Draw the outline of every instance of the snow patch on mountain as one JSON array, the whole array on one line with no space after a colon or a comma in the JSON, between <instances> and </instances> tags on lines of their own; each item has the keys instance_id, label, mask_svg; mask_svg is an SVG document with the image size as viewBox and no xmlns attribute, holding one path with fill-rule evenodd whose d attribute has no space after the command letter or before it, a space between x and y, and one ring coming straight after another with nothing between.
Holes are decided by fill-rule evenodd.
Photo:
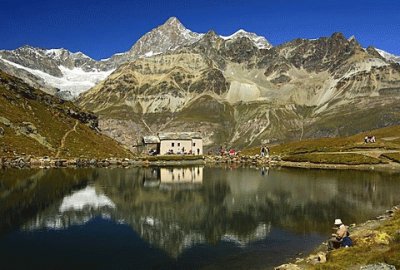
<instances>
[{"instance_id":1,"label":"snow patch on mountain","mask_svg":"<svg viewBox=\"0 0 400 270\"><path fill-rule=\"evenodd\" d=\"M383 50L379 49L376 48L376 51L384 58L390 61L400 63L400 56L395 55L387 52Z\"/></svg>"},{"instance_id":2,"label":"snow patch on mountain","mask_svg":"<svg viewBox=\"0 0 400 270\"><path fill-rule=\"evenodd\" d=\"M44 50L40 49L36 49L35 52L40 51L44 52L45 55L52 58L53 59L58 60L62 60L63 55L67 57L71 57L74 59L81 59L83 58L93 60L92 58L83 53L79 51L74 53L68 51L68 50L61 48L57 49L48 49Z\"/></svg>"},{"instance_id":3,"label":"snow patch on mountain","mask_svg":"<svg viewBox=\"0 0 400 270\"><path fill-rule=\"evenodd\" d=\"M123 56L127 54L127 52L123 52L119 53L116 53L111 56L112 57L100 59L99 62L105 62L111 60L111 58L118 56Z\"/></svg>"},{"instance_id":4,"label":"snow patch on mountain","mask_svg":"<svg viewBox=\"0 0 400 270\"><path fill-rule=\"evenodd\" d=\"M155 52L151 51L144 54L145 57L150 57L161 54L161 52Z\"/></svg>"},{"instance_id":5,"label":"snow patch on mountain","mask_svg":"<svg viewBox=\"0 0 400 270\"><path fill-rule=\"evenodd\" d=\"M91 88L101 81L108 77L114 70L104 71L92 71L88 72L83 70L80 68L76 68L70 69L63 66L58 66L64 76L60 77L56 77L44 72L43 71L29 68L4 59L0 55L0 60L17 68L25 70L41 78L50 86L57 88L63 92L69 92L73 98L78 96L81 93Z\"/></svg>"},{"instance_id":6,"label":"snow patch on mountain","mask_svg":"<svg viewBox=\"0 0 400 270\"><path fill-rule=\"evenodd\" d=\"M62 49L47 49L49 50L45 50L45 54L50 57L53 57L55 59L60 59L62 54L63 54L64 50Z\"/></svg>"}]
</instances>

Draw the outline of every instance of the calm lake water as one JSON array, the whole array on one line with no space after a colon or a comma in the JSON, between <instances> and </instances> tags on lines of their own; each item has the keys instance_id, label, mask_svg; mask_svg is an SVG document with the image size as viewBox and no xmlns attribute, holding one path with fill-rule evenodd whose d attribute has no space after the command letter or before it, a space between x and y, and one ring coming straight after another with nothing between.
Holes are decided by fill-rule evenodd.
<instances>
[{"instance_id":1,"label":"calm lake water","mask_svg":"<svg viewBox=\"0 0 400 270\"><path fill-rule=\"evenodd\" d=\"M82 169L62 169L2 170L0 176L0 269L233 269L269 269L313 249L330 235L333 220L340 217L346 224L359 223L379 215L392 206L400 203L400 174L375 172L323 170L201 167L167 168L152 167L148 168Z\"/></svg>"}]
</instances>

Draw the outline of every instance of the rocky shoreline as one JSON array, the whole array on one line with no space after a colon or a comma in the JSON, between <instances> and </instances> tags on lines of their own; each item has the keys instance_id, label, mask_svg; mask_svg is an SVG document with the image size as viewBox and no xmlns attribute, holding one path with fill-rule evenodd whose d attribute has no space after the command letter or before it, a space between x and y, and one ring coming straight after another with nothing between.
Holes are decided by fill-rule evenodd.
<instances>
[{"instance_id":1,"label":"rocky shoreline","mask_svg":"<svg viewBox=\"0 0 400 270\"><path fill-rule=\"evenodd\" d=\"M0 157L0 167L23 168L50 167L54 168L71 167L104 167L119 166L126 167L131 166L166 165L170 166L189 165L222 164L235 164L269 166L275 166L279 164L279 157L271 157L271 158L256 156L172 156L138 156L132 159L126 158L119 158L113 157L101 159L91 158L64 158L42 157L24 156L9 157Z\"/></svg>"},{"instance_id":2,"label":"rocky shoreline","mask_svg":"<svg viewBox=\"0 0 400 270\"><path fill-rule=\"evenodd\" d=\"M285 167L297 168L320 169L331 169L344 170L348 169L355 170L364 170L385 171L400 171L400 164L363 164L359 165L337 164L322 164L306 162L298 162L280 161L278 166Z\"/></svg>"},{"instance_id":3,"label":"rocky shoreline","mask_svg":"<svg viewBox=\"0 0 400 270\"><path fill-rule=\"evenodd\" d=\"M349 227L349 231L354 244L354 246L347 249L343 248L329 252L327 250L327 242L324 242L320 245L310 254L304 257L299 257L288 263L275 267L274 270L299 270L319 268L319 269L328 263L335 263L335 260L340 259L340 256L335 256L335 253L340 253L350 251L358 246L364 246L367 250L367 246L372 249L387 249L391 243L400 237L400 227L395 231L395 235L390 235L382 230L382 227L393 221L395 215L400 216L400 204L387 211L383 214L375 218L358 225L352 223ZM383 259L379 262L375 262L370 264L360 265L360 262L356 259L354 259L354 265L351 265L352 269L375 270L387 270L396 269L395 266L387 264L387 262ZM327 269L332 269L332 266L327 266ZM344 270L349 268L340 268Z\"/></svg>"},{"instance_id":4,"label":"rocky shoreline","mask_svg":"<svg viewBox=\"0 0 400 270\"><path fill-rule=\"evenodd\" d=\"M148 166L152 165L157 166L171 166L194 165L204 165L205 163L203 156L199 157L198 159L178 160L155 160L144 157L139 157L134 159L124 158L112 158L98 159L94 158L90 159L86 158L71 158L67 159L59 158L44 157L18 156L19 157L8 158L0 157L0 167L9 168L39 168L43 167L48 168L55 168L74 167L78 168L93 167L118 167L141 166Z\"/></svg>"},{"instance_id":5,"label":"rocky shoreline","mask_svg":"<svg viewBox=\"0 0 400 270\"><path fill-rule=\"evenodd\" d=\"M359 170L390 171L400 171L400 163L382 164L362 164L358 165L340 164L310 163L312 162L296 162L286 161L282 160L281 156L262 157L258 155L253 156L205 156L206 163L210 164L217 163L222 163L243 164L261 166L268 166L272 167L276 166L281 167L300 168L313 169L335 169L342 170L346 169Z\"/></svg>"},{"instance_id":6,"label":"rocky shoreline","mask_svg":"<svg viewBox=\"0 0 400 270\"><path fill-rule=\"evenodd\" d=\"M348 169L365 170L388 171L400 171L400 164L396 163L386 164L364 164L358 165L336 164L328 164L305 162L297 162L285 161L279 156L262 157L258 155L253 156L243 155L227 156L211 155L197 157L193 156L164 156L160 157L154 156L138 156L134 158L118 158L114 157L106 158L64 158L42 157L25 156L5 157L0 157L0 167L23 168L50 167L58 168L67 167L104 167L119 166L123 167L134 166L164 166L200 165L211 164L226 164L249 165L275 167L305 168L310 169L337 169L341 170Z\"/></svg>"}]
</instances>

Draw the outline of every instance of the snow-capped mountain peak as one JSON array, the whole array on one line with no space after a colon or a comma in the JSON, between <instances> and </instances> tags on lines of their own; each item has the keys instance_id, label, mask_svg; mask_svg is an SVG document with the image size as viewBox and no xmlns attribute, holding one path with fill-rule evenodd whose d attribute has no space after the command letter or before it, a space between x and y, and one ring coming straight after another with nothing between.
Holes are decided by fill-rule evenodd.
<instances>
[{"instance_id":1,"label":"snow-capped mountain peak","mask_svg":"<svg viewBox=\"0 0 400 270\"><path fill-rule=\"evenodd\" d=\"M356 37L353 35L349 37L348 40L349 42L354 41L356 41Z\"/></svg>"},{"instance_id":2,"label":"snow-capped mountain peak","mask_svg":"<svg viewBox=\"0 0 400 270\"><path fill-rule=\"evenodd\" d=\"M173 16L174 17L170 17L164 24L165 25L181 25L183 26L181 22L180 22L178 18Z\"/></svg>"},{"instance_id":3,"label":"snow-capped mountain peak","mask_svg":"<svg viewBox=\"0 0 400 270\"><path fill-rule=\"evenodd\" d=\"M220 37L224 39L227 40L239 37L240 36L242 36L248 34L248 32L243 29L240 29L238 30L234 33L232 35L226 36L222 36Z\"/></svg>"},{"instance_id":4,"label":"snow-capped mountain peak","mask_svg":"<svg viewBox=\"0 0 400 270\"><path fill-rule=\"evenodd\" d=\"M44 50L45 55L57 60L65 60L65 59L70 57L74 59L80 59L78 58L93 60L92 58L81 52L80 51L76 52L71 52L63 48L58 48L60 49L50 49Z\"/></svg>"},{"instance_id":5,"label":"snow-capped mountain peak","mask_svg":"<svg viewBox=\"0 0 400 270\"><path fill-rule=\"evenodd\" d=\"M394 62L400 63L400 56L395 55L387 52L383 50L375 48L376 51L384 58L389 61Z\"/></svg>"},{"instance_id":6,"label":"snow-capped mountain peak","mask_svg":"<svg viewBox=\"0 0 400 270\"><path fill-rule=\"evenodd\" d=\"M45 50L46 55L50 57L52 57L56 59L60 59L61 55L65 52L65 49L59 48L61 49L51 49Z\"/></svg>"},{"instance_id":7,"label":"snow-capped mountain peak","mask_svg":"<svg viewBox=\"0 0 400 270\"><path fill-rule=\"evenodd\" d=\"M245 37L249 39L260 49L270 49L272 46L266 39L265 37L259 36L257 34L250 32L248 32L242 29L240 29L237 31L229 36L222 36L220 37L226 40L231 40L239 38Z\"/></svg>"},{"instance_id":8,"label":"snow-capped mountain peak","mask_svg":"<svg viewBox=\"0 0 400 270\"><path fill-rule=\"evenodd\" d=\"M170 17L164 24L157 27L152 30L140 38L133 46L128 53L130 59L133 59L149 55L149 54L153 55L165 52L169 50L173 50L179 47L191 44L197 41L201 38L202 34L197 33L193 32L188 29L175 17Z\"/></svg>"}]
</instances>

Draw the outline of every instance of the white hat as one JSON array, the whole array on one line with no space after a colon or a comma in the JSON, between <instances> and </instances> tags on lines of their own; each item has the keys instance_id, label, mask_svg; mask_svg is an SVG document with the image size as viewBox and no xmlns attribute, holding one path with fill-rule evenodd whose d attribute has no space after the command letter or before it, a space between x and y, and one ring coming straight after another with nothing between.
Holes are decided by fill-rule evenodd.
<instances>
[{"instance_id":1,"label":"white hat","mask_svg":"<svg viewBox=\"0 0 400 270\"><path fill-rule=\"evenodd\" d=\"M341 225L342 223L341 219L335 219L335 220L334 224L337 225Z\"/></svg>"}]
</instances>

